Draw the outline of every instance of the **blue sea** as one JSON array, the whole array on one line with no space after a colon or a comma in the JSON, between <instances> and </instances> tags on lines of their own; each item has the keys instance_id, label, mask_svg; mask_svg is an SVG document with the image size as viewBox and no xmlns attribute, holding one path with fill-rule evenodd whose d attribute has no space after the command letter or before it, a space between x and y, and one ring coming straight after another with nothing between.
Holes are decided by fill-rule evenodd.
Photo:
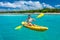
<instances>
[{"instance_id":1,"label":"blue sea","mask_svg":"<svg viewBox=\"0 0 60 40\"><path fill-rule=\"evenodd\" d=\"M37 31L36 31L23 27L19 30L15 30L16 27L23 24L21 24L22 21L26 21L27 20L27 16L29 15L25 14L16 14L18 15L10 14L12 15L7 14L9 15L5 14L4 15L0 15L0 40L60 40L60 14L46 14L42 17L40 18L36 18L38 14L31 14L31 17L35 19L36 21L33 22L33 24L40 25L40 26L44 26L48 27L48 30L43 32Z\"/></svg>"}]
</instances>

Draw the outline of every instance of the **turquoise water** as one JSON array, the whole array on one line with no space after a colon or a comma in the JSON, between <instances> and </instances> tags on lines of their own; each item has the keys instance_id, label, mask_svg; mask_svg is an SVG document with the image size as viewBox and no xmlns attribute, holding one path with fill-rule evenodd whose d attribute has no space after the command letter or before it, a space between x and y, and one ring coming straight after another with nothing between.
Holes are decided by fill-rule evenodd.
<instances>
[{"instance_id":1,"label":"turquoise water","mask_svg":"<svg viewBox=\"0 0 60 40\"><path fill-rule=\"evenodd\" d=\"M54 14L50 15L45 14L45 16L43 16L43 17L38 19L38 18L35 17L38 16L33 14L30 16L36 20L36 21L32 23L38 24L36 25L47 26L49 29L48 30L44 32L40 32L28 29L28 28L23 27L19 30L15 30L14 28L19 25L21 25L21 22L26 20L27 16L28 15L24 15L22 14L21 16L21 14L17 16L0 16L0 40L60 40L60 15L56 14L58 15L52 15Z\"/></svg>"}]
</instances>

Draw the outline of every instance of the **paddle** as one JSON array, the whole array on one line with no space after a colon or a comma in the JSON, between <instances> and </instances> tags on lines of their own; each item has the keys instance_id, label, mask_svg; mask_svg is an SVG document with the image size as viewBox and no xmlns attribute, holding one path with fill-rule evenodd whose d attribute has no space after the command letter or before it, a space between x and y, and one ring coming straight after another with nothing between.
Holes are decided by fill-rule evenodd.
<instances>
[{"instance_id":1,"label":"paddle","mask_svg":"<svg viewBox=\"0 0 60 40\"><path fill-rule=\"evenodd\" d=\"M18 30L22 28L23 26L24 25L20 25L16 27L15 30ZM24 22L20 23L22 24L26 23Z\"/></svg>"},{"instance_id":2,"label":"paddle","mask_svg":"<svg viewBox=\"0 0 60 40\"><path fill-rule=\"evenodd\" d=\"M40 18L44 16L44 13L40 13L37 17L38 18Z\"/></svg>"},{"instance_id":3,"label":"paddle","mask_svg":"<svg viewBox=\"0 0 60 40\"><path fill-rule=\"evenodd\" d=\"M17 30L18 30L22 28L22 25L18 26L14 29Z\"/></svg>"}]
</instances>

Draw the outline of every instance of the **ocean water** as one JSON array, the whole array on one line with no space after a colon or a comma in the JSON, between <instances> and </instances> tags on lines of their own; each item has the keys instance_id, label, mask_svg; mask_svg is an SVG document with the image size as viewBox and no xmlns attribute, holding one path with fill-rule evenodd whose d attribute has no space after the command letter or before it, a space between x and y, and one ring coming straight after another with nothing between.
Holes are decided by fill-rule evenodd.
<instances>
[{"instance_id":1,"label":"ocean water","mask_svg":"<svg viewBox=\"0 0 60 40\"><path fill-rule=\"evenodd\" d=\"M13 16L9 15L7 15L3 16L5 15L0 15L0 40L60 40L60 14L46 14L41 18L36 18L37 15L35 14L31 14L31 17L35 19L36 21L32 23L42 26L45 26L49 28L48 30L43 32L31 30L27 28L23 27L19 30L15 30L14 28L20 25L21 25L22 20L23 21L26 21L28 15L27 14L23 15L25 14L19 14L15 15L11 15Z\"/></svg>"}]
</instances>

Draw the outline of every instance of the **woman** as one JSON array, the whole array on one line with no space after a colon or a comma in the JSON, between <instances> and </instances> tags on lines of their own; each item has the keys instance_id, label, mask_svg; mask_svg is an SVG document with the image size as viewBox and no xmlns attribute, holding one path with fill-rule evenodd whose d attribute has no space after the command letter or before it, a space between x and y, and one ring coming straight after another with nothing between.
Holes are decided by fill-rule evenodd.
<instances>
[{"instance_id":1,"label":"woman","mask_svg":"<svg viewBox=\"0 0 60 40\"><path fill-rule=\"evenodd\" d=\"M27 22L29 26L30 26L34 25L32 23L32 21L34 21L33 17L32 19L29 13L28 17Z\"/></svg>"}]
</instances>

